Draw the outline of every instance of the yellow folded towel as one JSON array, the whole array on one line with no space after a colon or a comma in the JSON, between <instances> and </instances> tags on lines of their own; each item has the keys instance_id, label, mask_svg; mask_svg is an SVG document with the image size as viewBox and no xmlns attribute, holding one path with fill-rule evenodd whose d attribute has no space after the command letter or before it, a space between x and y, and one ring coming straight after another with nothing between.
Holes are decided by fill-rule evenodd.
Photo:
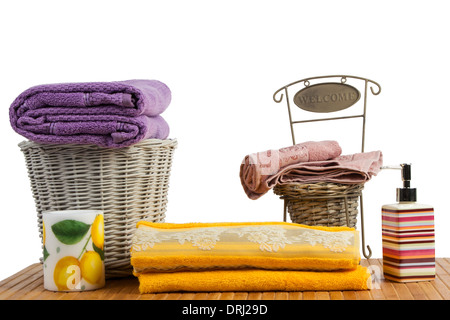
<instances>
[{"instance_id":1,"label":"yellow folded towel","mask_svg":"<svg viewBox=\"0 0 450 320\"><path fill-rule=\"evenodd\" d=\"M176 292L182 291L197 292L253 291L320 291L343 290L366 290L371 288L371 277L366 267L359 266L355 269L351 270L327 272L313 271L291 271L257 270L220 270L202 271L198 272L192 271L168 273L147 273L139 275L139 293Z\"/></svg>"},{"instance_id":2,"label":"yellow folded towel","mask_svg":"<svg viewBox=\"0 0 450 320\"><path fill-rule=\"evenodd\" d=\"M151 272L162 272L243 269L289 270L309 270L324 271L348 269L355 269L360 262L359 245L359 234L354 228L340 227L316 227L284 222L189 223L185 224L159 223L139 221L132 241L131 256L131 263L135 275Z\"/></svg>"}]
</instances>

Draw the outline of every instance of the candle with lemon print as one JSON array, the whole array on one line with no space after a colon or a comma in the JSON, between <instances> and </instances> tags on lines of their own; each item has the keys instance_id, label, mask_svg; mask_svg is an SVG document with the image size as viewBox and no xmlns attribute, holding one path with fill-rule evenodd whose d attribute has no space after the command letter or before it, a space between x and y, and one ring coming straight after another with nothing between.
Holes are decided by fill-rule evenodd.
<instances>
[{"instance_id":1,"label":"candle with lemon print","mask_svg":"<svg viewBox=\"0 0 450 320\"><path fill-rule=\"evenodd\" d=\"M43 254L44 288L53 291L75 291L94 290L103 287L105 283L104 250L104 220L102 211L96 210L67 210L63 211L51 211L43 213Z\"/></svg>"}]
</instances>

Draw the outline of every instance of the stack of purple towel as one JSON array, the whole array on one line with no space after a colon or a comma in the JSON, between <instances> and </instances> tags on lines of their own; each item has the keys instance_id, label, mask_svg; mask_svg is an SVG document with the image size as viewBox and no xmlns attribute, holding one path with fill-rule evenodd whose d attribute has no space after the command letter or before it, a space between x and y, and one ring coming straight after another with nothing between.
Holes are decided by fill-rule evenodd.
<instances>
[{"instance_id":1,"label":"stack of purple towel","mask_svg":"<svg viewBox=\"0 0 450 320\"><path fill-rule=\"evenodd\" d=\"M32 141L47 144L94 144L102 147L115 148L130 146L145 139L166 139L169 134L169 126L161 115L171 102L171 90L163 83L156 80L129 80L114 82L67 83L42 85L32 87L23 92L15 99L10 108L10 121L13 128L16 132Z\"/></svg>"}]
</instances>

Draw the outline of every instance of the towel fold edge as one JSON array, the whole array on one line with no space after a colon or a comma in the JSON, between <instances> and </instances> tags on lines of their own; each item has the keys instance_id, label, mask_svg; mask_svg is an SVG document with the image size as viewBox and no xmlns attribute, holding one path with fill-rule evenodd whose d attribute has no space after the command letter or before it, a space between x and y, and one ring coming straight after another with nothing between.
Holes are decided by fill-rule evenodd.
<instances>
[{"instance_id":1,"label":"towel fold edge","mask_svg":"<svg viewBox=\"0 0 450 320\"><path fill-rule=\"evenodd\" d=\"M300 224L288 222L275 221L259 222L194 222L182 223L154 222L143 220L137 222L136 227L142 226L146 226L161 229L193 228L216 227L236 227L241 226L274 225L282 225L289 226L306 228L310 229L326 231L334 232L345 231L355 231L355 228L343 226L330 227L324 226L311 226Z\"/></svg>"}]
</instances>

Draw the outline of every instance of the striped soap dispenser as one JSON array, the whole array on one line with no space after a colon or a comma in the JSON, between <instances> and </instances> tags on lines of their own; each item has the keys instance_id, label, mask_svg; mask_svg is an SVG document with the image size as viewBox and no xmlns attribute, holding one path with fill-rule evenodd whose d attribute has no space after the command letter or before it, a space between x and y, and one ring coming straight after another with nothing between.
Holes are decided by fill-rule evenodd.
<instances>
[{"instance_id":1,"label":"striped soap dispenser","mask_svg":"<svg viewBox=\"0 0 450 320\"><path fill-rule=\"evenodd\" d=\"M401 174L403 182L403 188L397 188L397 203L382 206L382 235L383 257L383 272L386 279L398 282L411 282L433 280L435 277L435 244L434 221L434 208L428 205L416 203L417 198L416 189L410 187L411 175L411 164L401 164L400 167L385 167L391 169L396 168L401 169Z\"/></svg>"}]
</instances>

